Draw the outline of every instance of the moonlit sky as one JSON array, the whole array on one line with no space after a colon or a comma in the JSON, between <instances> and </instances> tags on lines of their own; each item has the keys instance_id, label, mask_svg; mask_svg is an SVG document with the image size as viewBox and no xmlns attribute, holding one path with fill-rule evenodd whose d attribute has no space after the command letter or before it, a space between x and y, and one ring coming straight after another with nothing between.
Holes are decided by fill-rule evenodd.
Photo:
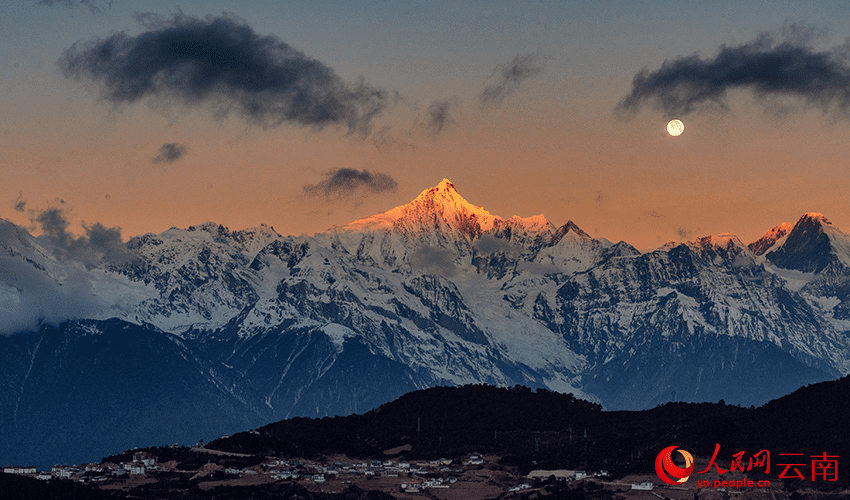
<instances>
[{"instance_id":1,"label":"moonlit sky","mask_svg":"<svg viewBox=\"0 0 850 500\"><path fill-rule=\"evenodd\" d=\"M850 35L850 3L841 2L620 2L490 1L448 2L232 1L12 0L0 18L0 117L0 216L39 233L34 217L47 208L61 208L77 233L95 223L121 228L124 237L214 221L234 230L268 223L282 234L314 233L403 204L446 177L468 201L503 217L543 214L557 226L571 220L593 236L626 241L641 249L729 231L748 243L782 221L795 222L804 212L821 211L837 226L850 230L850 110L848 53L838 49ZM314 123L306 119L254 119L242 112L230 92L192 96L193 88L163 86L134 100L118 100L100 75L113 75L112 68L67 69L67 59L121 32L132 42L181 23L207 24L218 18L290 46L330 70L338 89L364 88L379 93L384 107L371 119ZM719 97L681 103L682 91L697 87L664 87L660 77L633 93L633 78L645 68L647 77L692 55L712 69L722 46L735 49L763 40L766 32L772 39L755 58L785 46L804 47L808 54L833 54L836 67L826 83L804 74L799 82L779 86L753 64L742 69L746 78L724 73ZM664 132L668 119L681 118L687 130L675 139ZM628 95L638 95L632 106L619 106ZM127 67L144 73L146 66L130 62ZM713 73L700 82L716 84Z\"/></svg>"}]
</instances>

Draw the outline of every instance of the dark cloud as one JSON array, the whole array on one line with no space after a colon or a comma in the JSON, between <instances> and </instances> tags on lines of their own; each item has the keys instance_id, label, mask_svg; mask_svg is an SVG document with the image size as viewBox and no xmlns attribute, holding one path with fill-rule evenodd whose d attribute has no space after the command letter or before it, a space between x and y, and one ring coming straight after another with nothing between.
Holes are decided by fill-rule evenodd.
<instances>
[{"instance_id":1,"label":"dark cloud","mask_svg":"<svg viewBox=\"0 0 850 500\"><path fill-rule=\"evenodd\" d=\"M518 55L509 63L500 65L495 68L491 78L492 82L488 84L479 96L479 102L483 106L499 105L525 81L530 78L545 72L545 61L550 58L538 53L531 53L524 55Z\"/></svg>"},{"instance_id":2,"label":"dark cloud","mask_svg":"<svg viewBox=\"0 0 850 500\"><path fill-rule=\"evenodd\" d=\"M365 192L377 193L396 190L397 182L387 174L347 168L341 168L326 173L326 178L318 183L304 186L304 194L308 196L323 196L329 199L348 197L358 192Z\"/></svg>"},{"instance_id":3,"label":"dark cloud","mask_svg":"<svg viewBox=\"0 0 850 500\"><path fill-rule=\"evenodd\" d=\"M92 266L104 261L115 264L127 262L130 258L121 236L121 229L117 227L108 228L100 223L95 223L91 226L83 224L85 234L77 237L68 231L69 223L63 209L55 208L50 208L33 214L33 222L38 224L43 232L40 238L45 239L51 243L62 257L79 262L88 266Z\"/></svg>"},{"instance_id":4,"label":"dark cloud","mask_svg":"<svg viewBox=\"0 0 850 500\"><path fill-rule=\"evenodd\" d=\"M431 135L436 136L441 134L445 128L452 124L457 124L451 115L452 108L456 108L458 106L456 98L450 98L442 100L435 100L429 107L427 111L427 115L422 125Z\"/></svg>"},{"instance_id":5,"label":"dark cloud","mask_svg":"<svg viewBox=\"0 0 850 500\"><path fill-rule=\"evenodd\" d=\"M172 163L178 160L185 154L187 150L186 146L178 143L165 143L160 148L160 154L152 159L154 163Z\"/></svg>"},{"instance_id":6,"label":"dark cloud","mask_svg":"<svg viewBox=\"0 0 850 500\"><path fill-rule=\"evenodd\" d=\"M446 277L451 277L455 275L457 271L454 261L454 256L450 250L437 246L435 247L424 245L413 251L409 256L408 260L412 270L415 272L420 272L424 274L434 274Z\"/></svg>"},{"instance_id":7,"label":"dark cloud","mask_svg":"<svg viewBox=\"0 0 850 500\"><path fill-rule=\"evenodd\" d=\"M98 84L103 99L116 105L131 104L144 99L191 106L210 106L219 118L235 112L252 125L274 127L285 123L312 127L318 130L331 124L346 127L349 132L368 134L371 120L385 109L391 99L389 93L360 81L353 83L344 82L331 68L295 49L274 36L261 36L243 21L227 15L201 19L179 13L169 20L149 13L138 15L137 20L148 30L135 37L122 33L91 42L74 44L62 54L58 64L65 76L91 80Z\"/></svg>"},{"instance_id":8,"label":"dark cloud","mask_svg":"<svg viewBox=\"0 0 850 500\"><path fill-rule=\"evenodd\" d=\"M841 46L819 53L810 46L812 41L823 36L818 30L797 25L791 25L784 28L778 43L772 35L763 34L754 41L735 47L722 46L714 57L704 59L696 55L667 60L655 71L643 70L634 77L631 90L618 104L616 112L628 116L648 105L662 112L668 117L683 116L693 112L708 109L727 111L727 94L733 90L747 90L753 93L767 111L787 113L789 108L775 103L778 98L790 97L799 99L804 106L821 110L843 118L850 117L850 38Z\"/></svg>"},{"instance_id":9,"label":"dark cloud","mask_svg":"<svg viewBox=\"0 0 850 500\"><path fill-rule=\"evenodd\" d=\"M14 210L18 212L25 212L26 202L23 198L23 196L21 192L14 203Z\"/></svg>"},{"instance_id":10,"label":"dark cloud","mask_svg":"<svg viewBox=\"0 0 850 500\"><path fill-rule=\"evenodd\" d=\"M685 228L678 228L676 232L678 236L682 238L686 238L690 237L693 233L694 231L683 229Z\"/></svg>"},{"instance_id":11,"label":"dark cloud","mask_svg":"<svg viewBox=\"0 0 850 500\"><path fill-rule=\"evenodd\" d=\"M39 0L37 4L53 7L57 6L70 7L83 7L88 9L92 12L97 13L101 12L103 8L109 8L113 5L113 0L104 0L100 1L96 0Z\"/></svg>"},{"instance_id":12,"label":"dark cloud","mask_svg":"<svg viewBox=\"0 0 850 500\"><path fill-rule=\"evenodd\" d=\"M67 230L69 224L65 215L64 210L57 208L50 208L37 213L34 218L34 222L40 224L43 234L61 247L68 247L74 238Z\"/></svg>"}]
</instances>

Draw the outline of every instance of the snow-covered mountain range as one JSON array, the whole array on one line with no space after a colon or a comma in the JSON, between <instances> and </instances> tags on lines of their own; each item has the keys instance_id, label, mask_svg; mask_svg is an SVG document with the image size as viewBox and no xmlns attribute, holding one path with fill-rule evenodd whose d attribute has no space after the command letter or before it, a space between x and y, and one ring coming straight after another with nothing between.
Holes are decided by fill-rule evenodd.
<instances>
[{"instance_id":1,"label":"snow-covered mountain range","mask_svg":"<svg viewBox=\"0 0 850 500\"><path fill-rule=\"evenodd\" d=\"M726 233L641 253L628 244L592 238L571 221L558 228L542 216L503 219L465 201L447 179L407 204L314 236L281 236L267 226L234 232L212 223L137 237L116 246L92 237L84 241L32 235L10 222L0 220L0 415L0 462L77 461L131 446L207 438L293 416L320 416L363 412L409 391L435 385L479 383L544 387L602 403L607 409L641 409L674 400L761 404L806 384L850 374L850 237L818 213L805 214L793 225L784 223L749 245Z\"/></svg>"}]
</instances>

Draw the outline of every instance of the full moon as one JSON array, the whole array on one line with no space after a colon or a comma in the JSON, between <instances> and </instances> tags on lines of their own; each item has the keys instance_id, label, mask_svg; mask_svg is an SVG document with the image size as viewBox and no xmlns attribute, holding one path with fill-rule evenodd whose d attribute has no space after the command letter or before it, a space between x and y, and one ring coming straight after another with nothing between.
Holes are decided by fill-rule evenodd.
<instances>
[{"instance_id":1,"label":"full moon","mask_svg":"<svg viewBox=\"0 0 850 500\"><path fill-rule=\"evenodd\" d=\"M667 125L667 132L672 136L677 136L681 135L684 131L684 125L682 121L678 119L674 119L669 121Z\"/></svg>"}]
</instances>

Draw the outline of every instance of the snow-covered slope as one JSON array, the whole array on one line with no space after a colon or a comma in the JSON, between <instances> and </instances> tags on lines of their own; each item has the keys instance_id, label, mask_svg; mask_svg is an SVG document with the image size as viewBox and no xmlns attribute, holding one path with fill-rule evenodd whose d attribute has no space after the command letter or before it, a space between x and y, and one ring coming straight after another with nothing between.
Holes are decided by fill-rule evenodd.
<instances>
[{"instance_id":1,"label":"snow-covered slope","mask_svg":"<svg viewBox=\"0 0 850 500\"><path fill-rule=\"evenodd\" d=\"M105 343L116 325L133 325L142 331L166 336L176 355L188 367L172 367L177 372L201 369L210 406L241 404L259 423L296 415L320 416L364 411L410 390L441 384L483 383L545 387L603 403L608 408L640 409L674 399L689 401L718 400L747 405L762 403L809 383L850 373L850 237L818 214L806 214L794 225L780 225L749 246L730 234L705 237L642 254L628 244L592 238L571 221L557 228L542 216L501 218L466 201L447 179L407 204L314 236L282 236L266 226L236 232L212 223L132 238L118 253L80 260L46 237L36 238L13 224L0 220L0 313L5 333L43 335L47 324L73 320L57 332L76 331L73 326L85 319ZM12 400L26 397L36 361L13 364L1 376ZM37 360L40 342L20 342L25 357Z\"/></svg>"},{"instance_id":2,"label":"snow-covered slope","mask_svg":"<svg viewBox=\"0 0 850 500\"><path fill-rule=\"evenodd\" d=\"M785 236L789 233L793 226L789 222L784 222L779 225L771 229L767 232L758 240L749 244L748 247L755 255L762 255L775 245Z\"/></svg>"}]
</instances>

